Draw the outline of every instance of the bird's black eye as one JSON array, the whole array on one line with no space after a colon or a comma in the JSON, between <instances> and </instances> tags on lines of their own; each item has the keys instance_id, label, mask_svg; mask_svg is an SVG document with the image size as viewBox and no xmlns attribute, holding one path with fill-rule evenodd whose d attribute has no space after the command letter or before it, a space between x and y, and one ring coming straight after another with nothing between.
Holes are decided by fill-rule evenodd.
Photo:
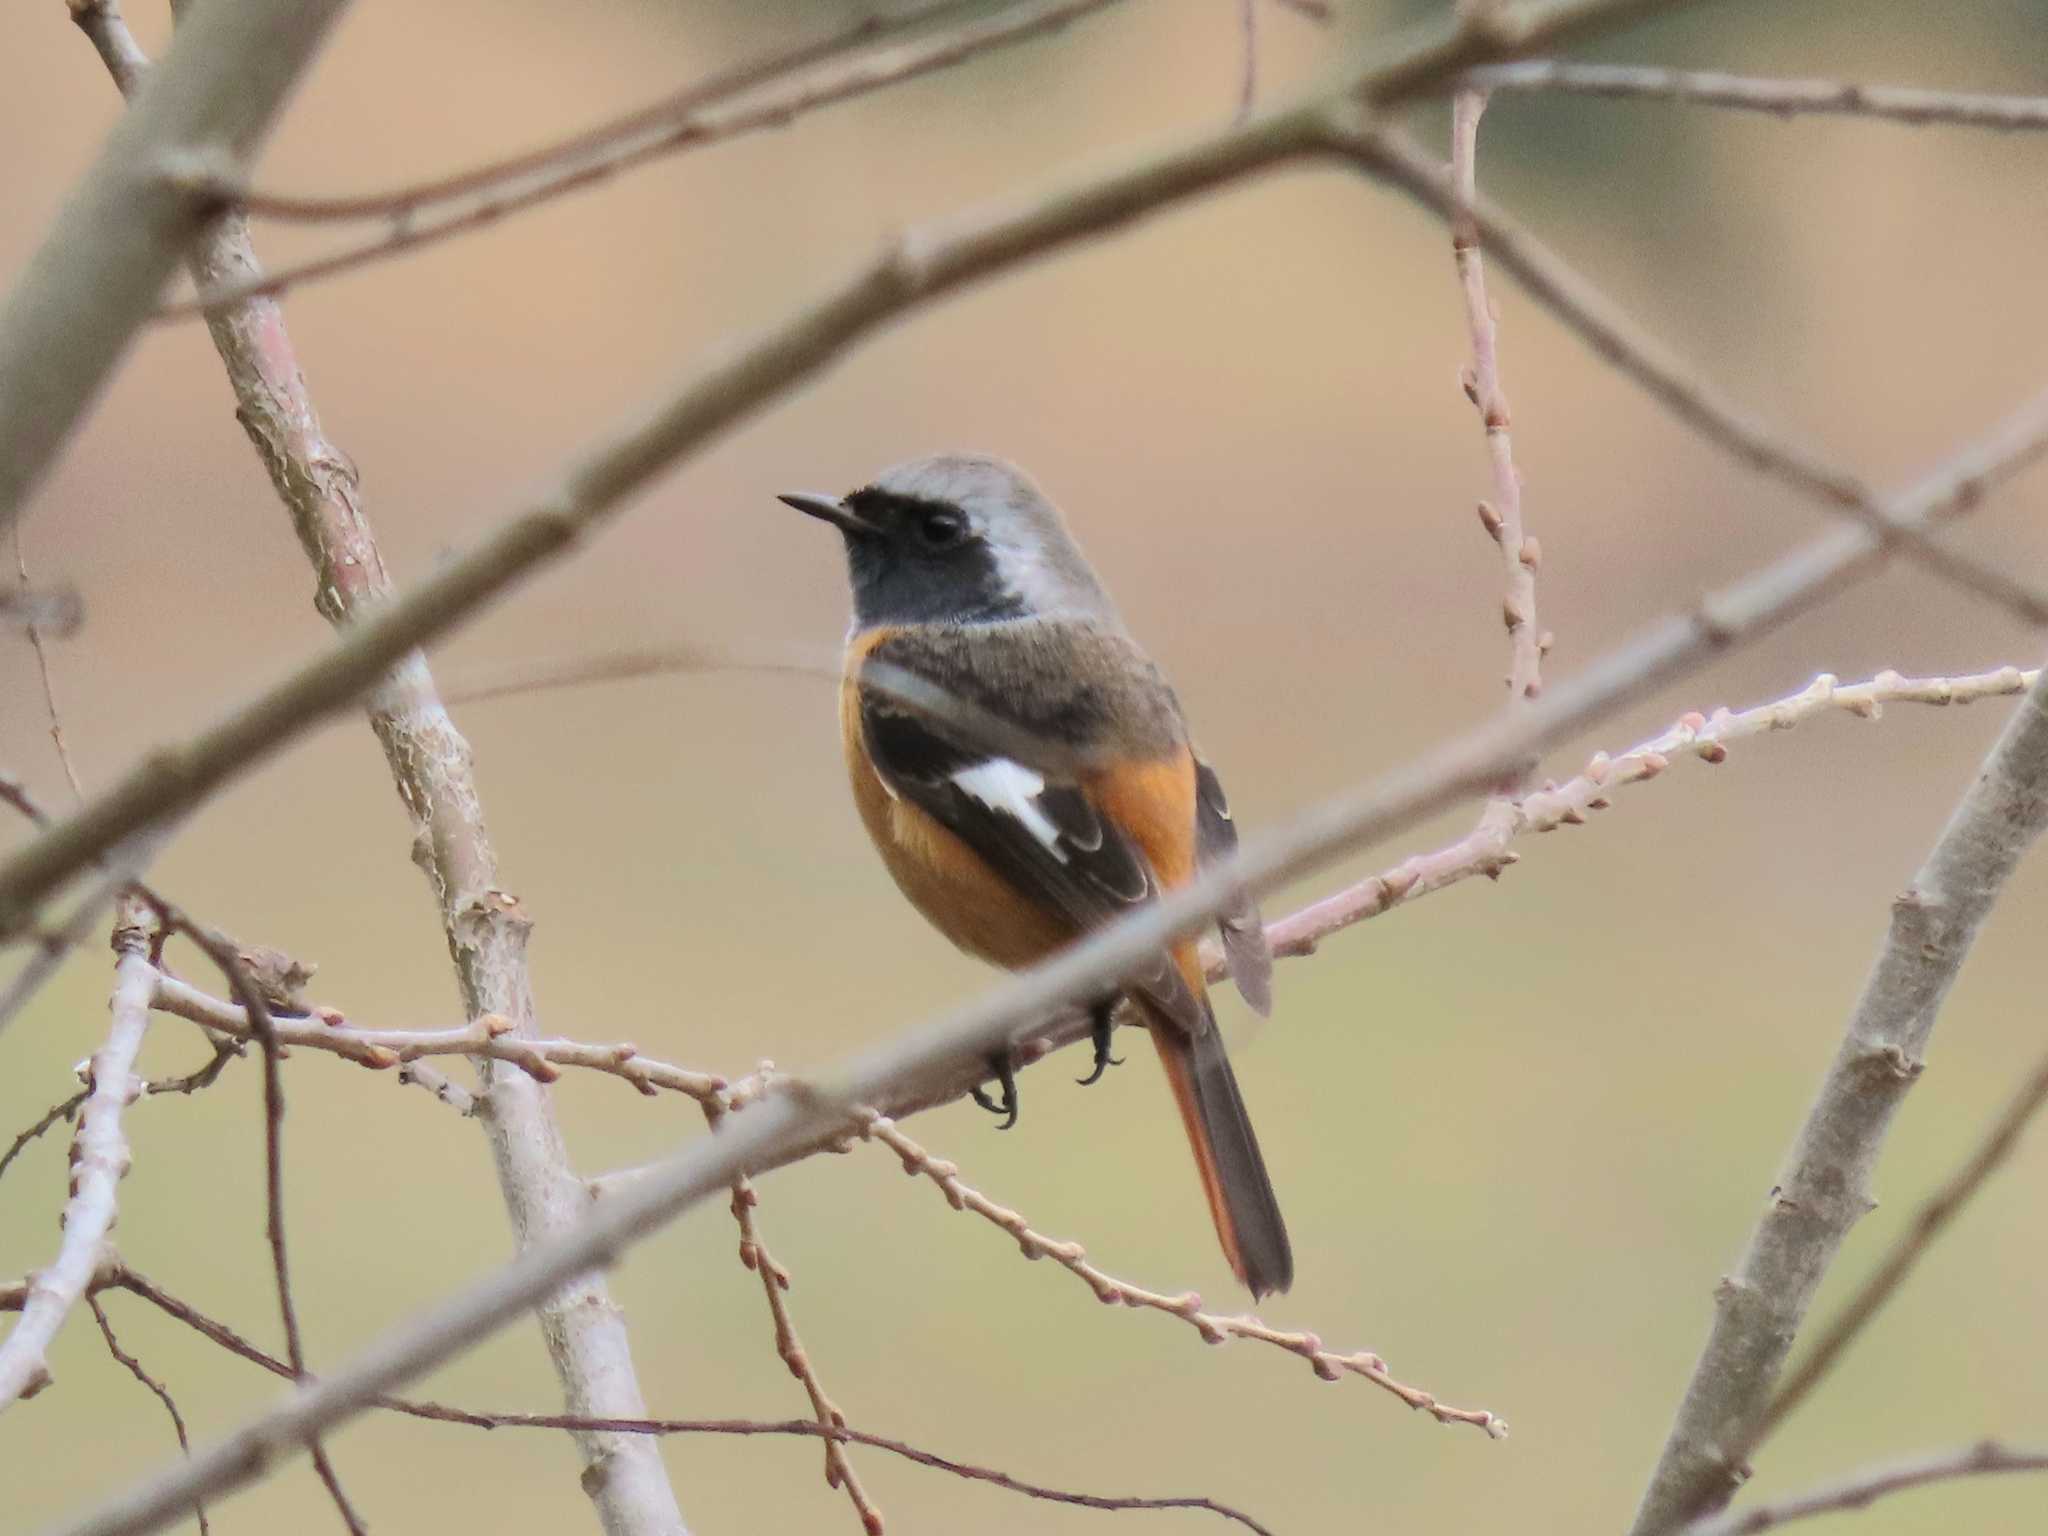
<instances>
[{"instance_id":1,"label":"bird's black eye","mask_svg":"<svg viewBox=\"0 0 2048 1536\"><path fill-rule=\"evenodd\" d=\"M958 511L947 507L919 512L913 523L916 538L924 548L934 551L944 551L957 547L965 541L968 531L967 518Z\"/></svg>"}]
</instances>

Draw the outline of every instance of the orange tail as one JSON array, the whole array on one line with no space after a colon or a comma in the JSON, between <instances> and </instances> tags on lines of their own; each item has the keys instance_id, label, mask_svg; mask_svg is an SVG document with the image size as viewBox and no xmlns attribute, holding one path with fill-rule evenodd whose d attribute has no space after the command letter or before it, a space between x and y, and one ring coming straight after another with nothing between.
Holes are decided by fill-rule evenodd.
<instances>
[{"instance_id":1,"label":"orange tail","mask_svg":"<svg viewBox=\"0 0 2048 1536\"><path fill-rule=\"evenodd\" d=\"M1293 1276L1291 1248L1281 1213L1218 1028L1211 1012L1206 1029L1191 1037L1183 1027L1155 1017L1148 1023L1188 1135L1223 1251L1234 1273L1256 1297L1290 1288Z\"/></svg>"}]
</instances>

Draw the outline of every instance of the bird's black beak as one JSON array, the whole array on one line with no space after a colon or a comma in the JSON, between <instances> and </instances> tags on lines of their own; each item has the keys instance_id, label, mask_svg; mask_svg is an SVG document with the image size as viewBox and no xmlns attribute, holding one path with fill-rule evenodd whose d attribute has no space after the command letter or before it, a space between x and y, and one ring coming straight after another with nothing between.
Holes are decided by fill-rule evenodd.
<instances>
[{"instance_id":1,"label":"bird's black beak","mask_svg":"<svg viewBox=\"0 0 2048 1536\"><path fill-rule=\"evenodd\" d=\"M788 493L779 495L778 499L790 507L832 524L849 533L862 534L873 532L870 527L847 509L840 498L814 493Z\"/></svg>"}]
</instances>

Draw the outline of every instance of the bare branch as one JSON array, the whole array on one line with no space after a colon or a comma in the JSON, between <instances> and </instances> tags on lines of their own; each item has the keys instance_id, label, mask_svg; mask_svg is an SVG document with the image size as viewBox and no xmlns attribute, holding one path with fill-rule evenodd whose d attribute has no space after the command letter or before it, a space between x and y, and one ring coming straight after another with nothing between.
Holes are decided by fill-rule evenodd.
<instances>
[{"instance_id":1,"label":"bare branch","mask_svg":"<svg viewBox=\"0 0 2048 1536\"><path fill-rule=\"evenodd\" d=\"M35 656L52 744L75 799L82 804L85 794L66 741L42 624L33 615L33 587L22 546L21 531L18 521L11 530L21 598L30 606L30 615L24 623L25 632Z\"/></svg>"},{"instance_id":2,"label":"bare branch","mask_svg":"<svg viewBox=\"0 0 2048 1536\"><path fill-rule=\"evenodd\" d=\"M1697 1522L1685 1528L1682 1536L1747 1536L1815 1515L1862 1508L1885 1496L1938 1482L1983 1475L2048 1470L2048 1451L2025 1451L1987 1440L1954 1452L1874 1469L1798 1497Z\"/></svg>"},{"instance_id":3,"label":"bare branch","mask_svg":"<svg viewBox=\"0 0 2048 1536\"><path fill-rule=\"evenodd\" d=\"M389 227L372 238L271 273L204 287L195 298L163 307L160 318L179 319L352 269L499 223L511 215L604 182L621 172L679 152L713 146L756 131L783 127L802 114L961 63L985 52L1049 33L1119 0L1025 0L942 33L845 61L834 59L883 32L914 28L932 15L964 8L955 0L947 0L881 23L871 20L839 35L685 90L667 102L575 136L562 144L468 173L367 197L315 200L222 188L257 216L304 221L389 219ZM756 90L803 65L824 62L755 100ZM459 197L456 207L422 216L422 211ZM718 104L736 95L749 99L721 109Z\"/></svg>"},{"instance_id":4,"label":"bare branch","mask_svg":"<svg viewBox=\"0 0 2048 1536\"><path fill-rule=\"evenodd\" d=\"M1502 611L1510 648L1510 666L1506 681L1513 698L1535 698L1541 691L1542 632L1536 608L1536 574L1540 561L1540 546L1525 529L1521 500L1521 478L1514 461L1510 435L1511 413L1499 371L1497 321L1486 287L1483 259L1470 211L1477 197L1476 164L1478 128L1487 103L1482 93L1461 90L1453 99L1450 177L1453 198L1452 243L1471 342L1472 360L1464 375L1465 391L1481 418L1494 482L1491 501L1478 504L1481 523L1500 551L1505 583Z\"/></svg>"},{"instance_id":5,"label":"bare branch","mask_svg":"<svg viewBox=\"0 0 2048 1536\"><path fill-rule=\"evenodd\" d=\"M2048 697L2036 679L1907 890L1893 904L1890 928L1842 1042L1734 1274L1717 1287L1713 1326L1633 1525L1634 1536L1659 1536L1725 1504L1744 1476L1739 1448L1751 1444L1804 1314L1851 1226L1871 1207L1871 1177L1890 1121L1919 1074L1940 1007L2009 874L2048 823Z\"/></svg>"},{"instance_id":6,"label":"bare branch","mask_svg":"<svg viewBox=\"0 0 2048 1536\"><path fill-rule=\"evenodd\" d=\"M85 1102L91 1091L88 1087L53 1105L15 1137L7 1152L0 1156L0 1176L4 1176L7 1169L28 1145L61 1121L68 1123L79 1107Z\"/></svg>"},{"instance_id":7,"label":"bare branch","mask_svg":"<svg viewBox=\"0 0 2048 1536\"><path fill-rule=\"evenodd\" d=\"M45 1350L68 1314L86 1292L115 1219L117 1187L128 1170L130 1156L120 1117L142 1090L133 1068L148 1028L150 988L155 974L146 957L146 938L132 925L124 923L115 933L117 953L109 1035L92 1060L90 1089L79 1111L72 1147L71 1195L64 1209L63 1232L57 1256L48 1268L31 1277L28 1295L14 1328L0 1344L0 1411L51 1383Z\"/></svg>"},{"instance_id":8,"label":"bare branch","mask_svg":"<svg viewBox=\"0 0 2048 1536\"><path fill-rule=\"evenodd\" d=\"M844 1489L868 1536L882 1536L884 1522L880 1510L873 1504L835 1431L847 1428L846 1418L825 1390L807 1350L796 1333L785 1295L791 1284L789 1272L772 1257L761 1240L755 1215L758 1198L750 1181L743 1177L733 1180L730 1208L740 1231L739 1253L742 1264L760 1279L771 1317L777 1355L804 1388L813 1408L813 1421L822 1429L825 1442L825 1481L830 1488Z\"/></svg>"},{"instance_id":9,"label":"bare branch","mask_svg":"<svg viewBox=\"0 0 2048 1536\"><path fill-rule=\"evenodd\" d=\"M2041 672L2008 667L1970 676L1914 679L1887 669L1868 682L1842 686L1832 674L1822 674L1798 693L1736 713L1720 707L1709 717L1691 711L1661 733L1617 755L1597 752L1580 774L1561 784L1551 783L1483 819L1471 833L1440 850L1413 857L1268 925L1267 936L1276 958L1312 954L1321 940L1346 927L1476 875L1496 879L1520 857L1507 845L1522 832L1546 832L1584 823L1587 813L1608 809L1615 789L1658 777L1674 759L1689 755L1711 764L1726 762L1730 742L1789 728L1822 712L1839 711L1864 719L1877 719L1886 703L1915 703L1942 706L2017 694L2034 684ZM1225 976L1221 952L1204 951L1211 981Z\"/></svg>"},{"instance_id":10,"label":"bare branch","mask_svg":"<svg viewBox=\"0 0 2048 1536\"><path fill-rule=\"evenodd\" d=\"M2025 1084L1990 1127L1965 1163L1918 1208L1906 1229L1870 1276L1824 1329L1801 1364L1791 1372L1760 1419L1743 1455L1752 1455L1831 1369L1841 1354L1895 1292L1930 1247L1991 1174L2009 1158L2026 1126L2048 1100L2048 1056L2042 1057Z\"/></svg>"},{"instance_id":11,"label":"bare branch","mask_svg":"<svg viewBox=\"0 0 2048 1536\"><path fill-rule=\"evenodd\" d=\"M716 1103L726 1080L642 1057L632 1043L598 1044L520 1036L509 1018L486 1014L463 1028L438 1031L369 1030L351 1026L337 1010L317 1007L303 1019L275 1019L271 1026L281 1044L327 1052L379 1071L433 1056L458 1056L507 1062L541 1083L557 1081L562 1067L586 1069L621 1078L649 1097L666 1088L705 1103ZM258 1037L245 1007L216 999L174 977L158 975L151 1006L204 1025L237 1040Z\"/></svg>"},{"instance_id":12,"label":"bare branch","mask_svg":"<svg viewBox=\"0 0 2048 1536\"><path fill-rule=\"evenodd\" d=\"M86 1299L111 1357L158 1398L171 1420L180 1450L189 1458L190 1442L186 1423L169 1388L159 1379L151 1375L138 1359L123 1348L103 1307L95 1294L89 1290ZM194 1511L201 1536L210 1536L210 1524L205 1506L195 1505Z\"/></svg>"},{"instance_id":13,"label":"bare branch","mask_svg":"<svg viewBox=\"0 0 2048 1536\"><path fill-rule=\"evenodd\" d=\"M577 1421L561 1415L476 1415L485 1428L600 1428L612 1432L655 1435L690 1434L737 1435L805 1435L882 1450L921 1465L974 1481L984 1482L1035 1499L1106 1511L1187 1509L1208 1511L1248 1528L1259 1536L1275 1536L1268 1528L1241 1510L1211 1498L1194 1496L1158 1497L1085 1494L1028 1482L1000 1470L942 1457L899 1440L846 1426L828 1427L811 1420L766 1421L744 1420L629 1420Z\"/></svg>"},{"instance_id":14,"label":"bare branch","mask_svg":"<svg viewBox=\"0 0 2048 1536\"><path fill-rule=\"evenodd\" d=\"M2028 624L2048 625L2048 595L1999 568L1949 549L1926 530L1904 527L1859 479L1830 465L1723 396L1554 253L1482 196L1461 201L1436 162L1399 134L1368 126L1332 129L1336 140L1362 169L1394 185L1446 220L1466 219L1482 244L1547 310L1674 415L1714 445L1834 511L1850 517L1931 572L2002 605Z\"/></svg>"},{"instance_id":15,"label":"bare branch","mask_svg":"<svg viewBox=\"0 0 2048 1536\"><path fill-rule=\"evenodd\" d=\"M1813 79L1775 78L1652 67L1537 60L1474 70L1465 82L1479 90L1587 95L1619 99L1648 99L1765 113L1781 117L1815 114L1853 116L1913 125L1943 124L2007 131L2048 130L2048 98L1947 91Z\"/></svg>"},{"instance_id":16,"label":"bare branch","mask_svg":"<svg viewBox=\"0 0 2048 1536\"><path fill-rule=\"evenodd\" d=\"M745 655L701 645L685 644L669 647L606 652L601 654L512 664L458 680L444 692L444 702L453 706L591 684L654 676L729 671L750 671L815 676L838 682L843 670L839 657L823 654Z\"/></svg>"},{"instance_id":17,"label":"bare branch","mask_svg":"<svg viewBox=\"0 0 2048 1536\"><path fill-rule=\"evenodd\" d=\"M1116 1279L1088 1261L1080 1243L1053 1239L1033 1229L1022 1215L993 1201L960 1179L957 1164L933 1156L888 1118L869 1112L861 1122L861 1136L884 1144L898 1157L906 1174L925 1177L938 1187L951 1207L977 1215L1014 1238L1026 1259L1049 1258L1088 1285L1100 1302L1162 1312L1188 1323L1206 1343L1217 1344L1232 1339L1249 1339L1272 1345L1307 1361L1319 1380L1334 1381L1347 1372L1364 1378L1442 1424L1463 1423L1481 1428L1491 1439L1507 1438L1507 1423L1489 1411L1456 1408L1439 1402L1431 1393L1396 1380L1379 1356L1362 1350L1345 1356L1326 1350L1314 1333L1275 1330L1254 1317L1217 1315L1204 1310L1198 1293L1163 1294Z\"/></svg>"},{"instance_id":18,"label":"bare branch","mask_svg":"<svg viewBox=\"0 0 2048 1536\"><path fill-rule=\"evenodd\" d=\"M265 1230L272 1261L273 1279L289 1361L294 1378L303 1382L309 1375L291 1279L284 1211L283 1126L285 1107L281 1070L282 1051L268 1001L234 945L167 904L153 901L160 922L190 938L226 977L259 1044L263 1062L263 1081L266 1211ZM308 1447L313 1467L352 1536L366 1536L365 1525L355 1509L324 1446L316 1439Z\"/></svg>"},{"instance_id":19,"label":"bare branch","mask_svg":"<svg viewBox=\"0 0 2048 1536\"><path fill-rule=\"evenodd\" d=\"M174 266L220 206L193 174L239 171L346 1L310 0L284 7L267 0L214 0L196 9L148 97L122 118L0 308L0 529L10 528L154 305ZM106 8L112 0L75 0L74 14Z\"/></svg>"}]
</instances>

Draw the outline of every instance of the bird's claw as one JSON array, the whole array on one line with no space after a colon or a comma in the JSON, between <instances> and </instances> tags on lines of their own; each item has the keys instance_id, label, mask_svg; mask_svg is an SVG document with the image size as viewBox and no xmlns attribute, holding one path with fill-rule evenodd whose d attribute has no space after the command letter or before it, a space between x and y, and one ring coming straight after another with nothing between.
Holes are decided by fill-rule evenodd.
<instances>
[{"instance_id":1,"label":"bird's claw","mask_svg":"<svg viewBox=\"0 0 2048 1536\"><path fill-rule=\"evenodd\" d=\"M999 1095L993 1098L978 1084L969 1091L975 1103L986 1111L1001 1117L996 1129L1006 1130L1016 1125L1019 1110L1018 1091L1009 1055L1005 1052L990 1057L990 1064L999 1086Z\"/></svg>"},{"instance_id":2,"label":"bird's claw","mask_svg":"<svg viewBox=\"0 0 2048 1536\"><path fill-rule=\"evenodd\" d=\"M1110 998L1092 1005L1090 1012L1093 1053L1092 1070L1083 1078L1076 1080L1080 1086L1091 1086L1101 1079L1109 1066L1122 1066L1123 1060L1110 1055L1110 1045L1116 999Z\"/></svg>"}]
</instances>

